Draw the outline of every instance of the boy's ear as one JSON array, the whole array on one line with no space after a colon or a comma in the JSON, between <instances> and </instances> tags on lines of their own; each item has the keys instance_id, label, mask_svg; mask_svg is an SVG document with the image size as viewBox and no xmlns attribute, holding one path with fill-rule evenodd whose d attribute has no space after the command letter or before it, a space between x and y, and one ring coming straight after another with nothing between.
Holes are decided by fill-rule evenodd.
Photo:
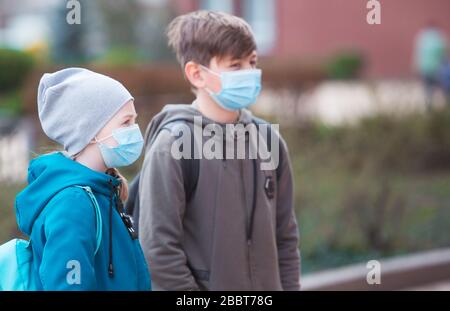
<instances>
[{"instance_id":1,"label":"boy's ear","mask_svg":"<svg viewBox=\"0 0 450 311\"><path fill-rule=\"evenodd\" d=\"M185 75L188 80L195 88L200 89L205 87L205 80L203 72L200 65L194 62L190 61L185 65Z\"/></svg>"}]
</instances>

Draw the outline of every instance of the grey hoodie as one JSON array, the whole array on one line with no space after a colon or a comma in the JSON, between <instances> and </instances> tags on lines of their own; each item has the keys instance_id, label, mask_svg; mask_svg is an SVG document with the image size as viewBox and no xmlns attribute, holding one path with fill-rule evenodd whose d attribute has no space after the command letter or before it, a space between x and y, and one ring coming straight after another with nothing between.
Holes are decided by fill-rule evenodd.
<instances>
[{"instance_id":1,"label":"grey hoodie","mask_svg":"<svg viewBox=\"0 0 450 311\"><path fill-rule=\"evenodd\" d=\"M300 256L298 248L298 230L293 204L293 188L292 171L285 142L280 138L280 151L284 160L278 170L266 171L254 169L255 159L201 159L197 188L190 201L186 204L181 163L171 155L172 144L177 139L170 131L162 130L146 148L139 189L140 204L139 231L140 241L151 272L153 290L300 290ZM155 136L162 125L174 119L192 120L194 116L203 116L203 125L216 123L200 114L194 105L168 105L150 123L145 134L146 138ZM265 193L264 182L271 176L275 181L275 195L272 199ZM242 110L238 122L245 125L252 122L252 116L249 110ZM226 146L242 139L249 145L246 137L226 136ZM202 136L202 143L211 138ZM253 197L257 198L253 205Z\"/></svg>"}]
</instances>

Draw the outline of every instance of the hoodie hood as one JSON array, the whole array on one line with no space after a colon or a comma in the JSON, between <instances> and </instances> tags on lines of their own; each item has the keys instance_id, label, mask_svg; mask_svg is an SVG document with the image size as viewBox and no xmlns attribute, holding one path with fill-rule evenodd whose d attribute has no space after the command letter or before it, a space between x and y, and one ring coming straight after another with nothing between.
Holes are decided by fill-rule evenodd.
<instances>
[{"instance_id":1,"label":"hoodie hood","mask_svg":"<svg viewBox=\"0 0 450 311\"><path fill-rule=\"evenodd\" d=\"M155 116L147 127L145 135L145 142L149 142L149 138L153 137L157 133L160 128L169 123L176 121L194 122L194 117L202 117L202 128L209 124L213 124L221 126L225 129L225 124L218 122L213 121L213 120L206 117L197 109L197 103L194 101L191 105L179 104L170 105L166 105L162 110L162 111ZM251 112L247 109L240 109L239 119L234 124L242 124L245 126L248 124L252 123L253 117ZM223 131L225 134L225 130Z\"/></svg>"},{"instance_id":2,"label":"hoodie hood","mask_svg":"<svg viewBox=\"0 0 450 311\"><path fill-rule=\"evenodd\" d=\"M50 200L59 192L68 187L77 185L88 186L95 192L109 195L111 191L111 185L116 186L121 182L116 178L108 174L95 171L67 157L61 151L49 154L43 155L30 161L28 172L28 186L16 196L16 200L15 205L17 221L20 230L29 237L35 221Z\"/></svg>"}]
</instances>

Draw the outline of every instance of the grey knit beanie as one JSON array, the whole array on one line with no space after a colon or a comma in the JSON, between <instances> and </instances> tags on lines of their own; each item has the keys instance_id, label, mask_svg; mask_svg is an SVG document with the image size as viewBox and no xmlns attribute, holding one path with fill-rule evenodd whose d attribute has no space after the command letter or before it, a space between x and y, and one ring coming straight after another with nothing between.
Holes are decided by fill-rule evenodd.
<instances>
[{"instance_id":1,"label":"grey knit beanie","mask_svg":"<svg viewBox=\"0 0 450 311\"><path fill-rule=\"evenodd\" d=\"M51 74L47 73L41 78L38 89L38 112L42 127L46 135L54 141L62 145L71 157L85 148L89 143L106 124L129 100L133 100L132 96L121 83L109 77L81 68L68 68Z\"/></svg>"}]
</instances>

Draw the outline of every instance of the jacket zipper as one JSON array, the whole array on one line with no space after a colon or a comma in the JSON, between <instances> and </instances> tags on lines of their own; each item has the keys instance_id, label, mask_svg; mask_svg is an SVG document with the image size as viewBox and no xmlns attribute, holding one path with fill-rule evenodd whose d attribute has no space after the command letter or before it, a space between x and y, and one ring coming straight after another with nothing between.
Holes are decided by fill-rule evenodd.
<instances>
[{"instance_id":1,"label":"jacket zipper","mask_svg":"<svg viewBox=\"0 0 450 311\"><path fill-rule=\"evenodd\" d=\"M252 290L254 286L253 283L253 279L252 266L251 251L251 247L252 241L249 239L247 239L247 250L248 264L249 276L251 288Z\"/></svg>"},{"instance_id":2,"label":"jacket zipper","mask_svg":"<svg viewBox=\"0 0 450 311\"><path fill-rule=\"evenodd\" d=\"M226 133L223 133L222 142L222 157L223 155L222 160L223 166L226 167Z\"/></svg>"},{"instance_id":3,"label":"jacket zipper","mask_svg":"<svg viewBox=\"0 0 450 311\"><path fill-rule=\"evenodd\" d=\"M256 209L257 193L258 182L257 176L258 178L257 171L257 163L256 159L252 159L253 169L253 189L252 208L251 206L249 229L247 237L247 241L249 258L249 264L250 278L252 287L252 289L254 285L253 282L252 261L251 250L253 229L255 209Z\"/></svg>"},{"instance_id":4,"label":"jacket zipper","mask_svg":"<svg viewBox=\"0 0 450 311\"><path fill-rule=\"evenodd\" d=\"M253 282L252 262L251 255L252 237L254 212L256 207L257 183L257 164L256 159L252 159L253 169L253 193L252 204L251 208L250 213L246 213L247 217L246 226L247 252L248 264L249 275L250 283L252 288L254 287ZM223 135L223 148L222 150L223 154L223 158L222 160L224 168L226 168L226 132ZM246 195L246 191L243 192L245 204L247 204ZM242 162L241 163L241 176L243 175L243 171Z\"/></svg>"}]
</instances>

